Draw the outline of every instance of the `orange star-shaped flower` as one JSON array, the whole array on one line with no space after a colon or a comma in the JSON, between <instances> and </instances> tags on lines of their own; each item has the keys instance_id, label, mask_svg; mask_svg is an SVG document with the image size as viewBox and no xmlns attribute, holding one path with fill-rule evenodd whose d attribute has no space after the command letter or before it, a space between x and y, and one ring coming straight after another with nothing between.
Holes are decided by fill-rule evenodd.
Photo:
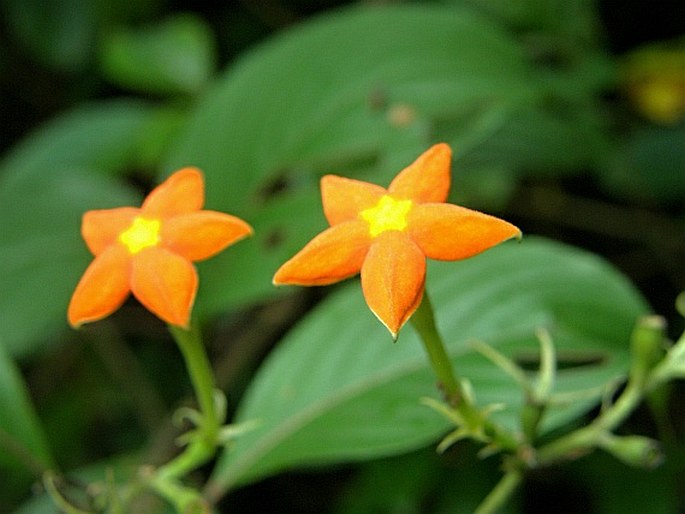
<instances>
[{"instance_id":1,"label":"orange star-shaped flower","mask_svg":"<svg viewBox=\"0 0 685 514\"><path fill-rule=\"evenodd\" d=\"M215 211L201 210L204 204L204 182L202 173L194 168L185 168L176 172L149 194L140 208L126 207L85 212L82 222L82 236L95 258L86 270L75 290L68 308L68 321L74 327L104 318L119 308L131 292L149 310L167 323L187 328L198 285L197 273L192 263L211 257L228 246L252 233L251 227L239 218Z\"/></svg>"},{"instance_id":2,"label":"orange star-shaped flower","mask_svg":"<svg viewBox=\"0 0 685 514\"><path fill-rule=\"evenodd\" d=\"M435 145L422 154L417 160L398 174L387 189L370 183L330 175L322 177L321 186L324 213L331 226L317 236L275 273L273 284L324 285L340 281L361 272L362 290L368 306L395 338L401 328L418 307L423 297L427 258L450 261L468 258L510 238L522 236L520 230L506 221L469 209L446 203L450 186L451 149L445 143Z\"/></svg>"}]
</instances>

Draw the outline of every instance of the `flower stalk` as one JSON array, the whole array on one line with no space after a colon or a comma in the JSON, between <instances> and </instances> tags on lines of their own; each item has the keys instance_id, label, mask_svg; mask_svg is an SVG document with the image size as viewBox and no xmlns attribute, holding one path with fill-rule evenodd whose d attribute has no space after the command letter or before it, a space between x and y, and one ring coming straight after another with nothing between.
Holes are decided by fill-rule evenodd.
<instances>
[{"instance_id":1,"label":"flower stalk","mask_svg":"<svg viewBox=\"0 0 685 514\"><path fill-rule=\"evenodd\" d=\"M428 296L425 292L421 303L410 320L420 338L428 357L433 370L439 382L439 386L448 404L455 407L461 403L463 396L460 384L436 326L433 309Z\"/></svg>"},{"instance_id":2,"label":"flower stalk","mask_svg":"<svg viewBox=\"0 0 685 514\"><path fill-rule=\"evenodd\" d=\"M182 354L196 395L203 421L202 427L206 438L210 440L216 439L220 426L223 422L218 413L215 398L216 387L213 372L203 344L200 332L196 324L192 324L189 331L169 324L169 328Z\"/></svg>"},{"instance_id":3,"label":"flower stalk","mask_svg":"<svg viewBox=\"0 0 685 514\"><path fill-rule=\"evenodd\" d=\"M204 348L198 328L194 324L189 331L170 325L170 330L182 353L200 409L200 414L197 420L197 430L192 435L191 442L181 454L170 462L159 468L157 475L169 478L179 478L203 464L213 456L217 447L219 430L222 423L216 407L214 378L210 363Z\"/></svg>"},{"instance_id":4,"label":"flower stalk","mask_svg":"<svg viewBox=\"0 0 685 514\"><path fill-rule=\"evenodd\" d=\"M196 490L185 486L179 481L187 474L207 462L213 457L220 442L219 435L224 416L217 404L215 382L211 366L203 344L200 331L196 324L191 324L189 331L169 324L169 328L183 356L200 409L199 413L190 410L189 418L197 424L197 428L188 434L189 443L182 453L150 474L147 481L155 491L173 504L179 513L209 513L209 505Z\"/></svg>"},{"instance_id":5,"label":"flower stalk","mask_svg":"<svg viewBox=\"0 0 685 514\"><path fill-rule=\"evenodd\" d=\"M447 437L455 441L463 437L468 437L488 443L492 449L500 449L515 450L520 445L515 437L488 419L489 409L479 410L475 404L471 395L465 391L449 357L443 340L436 326L432 305L427 294L424 293L423 300L410 320L418 334L428 356L431 366L439 381L439 385L449 409L453 409L455 415L448 415L449 419L459 420L460 426L454 435Z\"/></svg>"},{"instance_id":6,"label":"flower stalk","mask_svg":"<svg viewBox=\"0 0 685 514\"><path fill-rule=\"evenodd\" d=\"M521 482L523 478L522 472L516 469L512 469L507 472L485 498L473 513L476 514L496 514L509 500Z\"/></svg>"}]
</instances>

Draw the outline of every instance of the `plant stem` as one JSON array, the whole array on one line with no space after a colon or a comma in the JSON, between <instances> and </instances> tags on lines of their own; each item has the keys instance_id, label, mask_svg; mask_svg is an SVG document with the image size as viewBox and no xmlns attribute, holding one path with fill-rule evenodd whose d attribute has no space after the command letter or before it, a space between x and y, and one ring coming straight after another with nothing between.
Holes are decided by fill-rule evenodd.
<instances>
[{"instance_id":1,"label":"plant stem","mask_svg":"<svg viewBox=\"0 0 685 514\"><path fill-rule=\"evenodd\" d=\"M643 396L643 388L631 380L616 402L588 425L543 446L537 452L537 466L543 466L548 465L560 459L576 456L585 452L596 446L602 435L613 430L628 417L641 401Z\"/></svg>"},{"instance_id":2,"label":"plant stem","mask_svg":"<svg viewBox=\"0 0 685 514\"><path fill-rule=\"evenodd\" d=\"M91 514L90 512L82 510L72 505L62 494L59 490L55 482L57 477L53 471L48 471L44 474L43 481L46 491L54 503L66 514Z\"/></svg>"},{"instance_id":3,"label":"plant stem","mask_svg":"<svg viewBox=\"0 0 685 514\"><path fill-rule=\"evenodd\" d=\"M181 351L192 383L203 418L203 432L208 439L216 438L220 425L223 420L219 420L214 396L215 382L212 368L204 347L199 329L193 325L188 331L170 325L170 331Z\"/></svg>"},{"instance_id":4,"label":"plant stem","mask_svg":"<svg viewBox=\"0 0 685 514\"><path fill-rule=\"evenodd\" d=\"M175 480L157 476L152 477L151 482L158 493L169 500L175 507L178 513L187 514L207 514L211 511L208 502L202 498L201 494L196 490L185 486Z\"/></svg>"},{"instance_id":5,"label":"plant stem","mask_svg":"<svg viewBox=\"0 0 685 514\"><path fill-rule=\"evenodd\" d=\"M459 405L463 398L460 384L457 378L441 337L436 327L432 306L427 294L425 292L423 300L411 318L411 322L418 334L428 355L432 367L438 379L441 388L447 402L453 406Z\"/></svg>"},{"instance_id":6,"label":"plant stem","mask_svg":"<svg viewBox=\"0 0 685 514\"><path fill-rule=\"evenodd\" d=\"M466 428L474 439L493 441L499 447L509 450L516 450L519 445L515 438L505 430L488 420L486 414L478 410L469 396L464 394L461 383L458 379L442 338L437 329L431 303L425 292L422 302L412 317L411 321L420 338L427 353L432 367L438 379L445 401L460 414Z\"/></svg>"},{"instance_id":7,"label":"plant stem","mask_svg":"<svg viewBox=\"0 0 685 514\"><path fill-rule=\"evenodd\" d=\"M522 480L522 473L517 470L509 470L486 497L474 512L474 514L495 514L507 502Z\"/></svg>"},{"instance_id":8,"label":"plant stem","mask_svg":"<svg viewBox=\"0 0 685 514\"><path fill-rule=\"evenodd\" d=\"M184 486L178 481L183 477L209 460L215 455L218 442L219 429L223 421L220 417L215 400L215 382L211 366L203 345L199 329L193 325L188 331L173 326L169 326L170 331L181 351L200 407L200 414L196 430L184 451L169 462L161 466L149 477L148 482L160 495L166 498L175 506L178 512L209 512L207 504L196 490Z\"/></svg>"}]
</instances>

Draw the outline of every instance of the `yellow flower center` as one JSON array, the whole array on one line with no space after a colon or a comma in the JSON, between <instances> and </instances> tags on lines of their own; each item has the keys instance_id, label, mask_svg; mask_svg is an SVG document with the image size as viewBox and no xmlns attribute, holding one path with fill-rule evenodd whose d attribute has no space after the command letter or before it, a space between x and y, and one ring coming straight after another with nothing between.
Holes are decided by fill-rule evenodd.
<instances>
[{"instance_id":1,"label":"yellow flower center","mask_svg":"<svg viewBox=\"0 0 685 514\"><path fill-rule=\"evenodd\" d=\"M374 207L365 210L360 213L361 217L369 223L369 232L372 237L376 237L386 231L394 230L403 231L407 226L407 215L411 209L413 202L410 200L397 200L388 195L384 195Z\"/></svg>"},{"instance_id":2,"label":"yellow flower center","mask_svg":"<svg viewBox=\"0 0 685 514\"><path fill-rule=\"evenodd\" d=\"M119 235L119 241L126 246L128 250L131 254L135 254L146 248L157 245L160 241L160 228L161 224L159 220L155 219L146 219L142 217L136 217L130 227Z\"/></svg>"}]
</instances>

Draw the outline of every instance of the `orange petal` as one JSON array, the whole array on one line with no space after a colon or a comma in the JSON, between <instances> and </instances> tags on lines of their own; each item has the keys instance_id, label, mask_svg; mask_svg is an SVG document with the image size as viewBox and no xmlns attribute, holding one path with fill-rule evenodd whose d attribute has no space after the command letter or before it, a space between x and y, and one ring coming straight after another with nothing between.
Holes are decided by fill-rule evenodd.
<instances>
[{"instance_id":1,"label":"orange petal","mask_svg":"<svg viewBox=\"0 0 685 514\"><path fill-rule=\"evenodd\" d=\"M332 226L347 221L356 220L360 211L370 208L377 204L381 197L388 193L385 189L377 185L365 182L332 175L322 177L321 184L322 201L325 216Z\"/></svg>"},{"instance_id":2,"label":"orange petal","mask_svg":"<svg viewBox=\"0 0 685 514\"><path fill-rule=\"evenodd\" d=\"M468 258L511 238L521 236L520 230L515 226L501 219L462 207L450 204L417 204L410 212L408 216L408 232L427 257L440 260L456 260Z\"/></svg>"},{"instance_id":3,"label":"orange petal","mask_svg":"<svg viewBox=\"0 0 685 514\"><path fill-rule=\"evenodd\" d=\"M433 146L426 151L411 164L400 172L391 183L388 190L394 196L413 200L418 203L427 202L445 202L448 196L451 182L451 149L447 144L441 143Z\"/></svg>"},{"instance_id":4,"label":"orange petal","mask_svg":"<svg viewBox=\"0 0 685 514\"><path fill-rule=\"evenodd\" d=\"M387 328L395 340L401 328L416 310L421 302L425 283L426 265L425 257L417 245L405 234L399 231L388 231L376 238L370 248L361 270L361 280L364 297L370 309Z\"/></svg>"},{"instance_id":5,"label":"orange petal","mask_svg":"<svg viewBox=\"0 0 685 514\"><path fill-rule=\"evenodd\" d=\"M273 281L275 285L291 284L312 286L329 284L340 281L354 275L359 272L369 247L371 239L365 222L350 221L336 225L319 234L291 259L281 266L274 276Z\"/></svg>"},{"instance_id":6,"label":"orange petal","mask_svg":"<svg viewBox=\"0 0 685 514\"><path fill-rule=\"evenodd\" d=\"M82 236L91 252L96 256L103 252L107 247L117 242L119 235L127 229L132 223L134 218L140 213L140 209L129 207L88 211L83 215L81 231Z\"/></svg>"},{"instance_id":7,"label":"orange petal","mask_svg":"<svg viewBox=\"0 0 685 514\"><path fill-rule=\"evenodd\" d=\"M180 214L196 211L202 208L204 204L204 181L202 173L196 168L188 167L175 172L149 194L142 205L142 211L147 216L165 218Z\"/></svg>"},{"instance_id":8,"label":"orange petal","mask_svg":"<svg viewBox=\"0 0 685 514\"><path fill-rule=\"evenodd\" d=\"M132 260L131 289L135 297L149 310L165 322L185 328L189 326L190 316L198 285L198 278L196 270L190 261L165 249L156 247L143 250L134 256Z\"/></svg>"},{"instance_id":9,"label":"orange petal","mask_svg":"<svg viewBox=\"0 0 685 514\"><path fill-rule=\"evenodd\" d=\"M67 317L71 326L77 327L85 323L102 319L117 310L127 298L129 291L129 279L130 273L128 253L121 245L112 245L93 260L84 273L73 294L68 308Z\"/></svg>"},{"instance_id":10,"label":"orange petal","mask_svg":"<svg viewBox=\"0 0 685 514\"><path fill-rule=\"evenodd\" d=\"M234 216L214 211L203 210L174 217L164 221L161 234L163 245L172 251L191 261L203 260L217 254L228 246L253 233L252 228L242 220Z\"/></svg>"}]
</instances>

